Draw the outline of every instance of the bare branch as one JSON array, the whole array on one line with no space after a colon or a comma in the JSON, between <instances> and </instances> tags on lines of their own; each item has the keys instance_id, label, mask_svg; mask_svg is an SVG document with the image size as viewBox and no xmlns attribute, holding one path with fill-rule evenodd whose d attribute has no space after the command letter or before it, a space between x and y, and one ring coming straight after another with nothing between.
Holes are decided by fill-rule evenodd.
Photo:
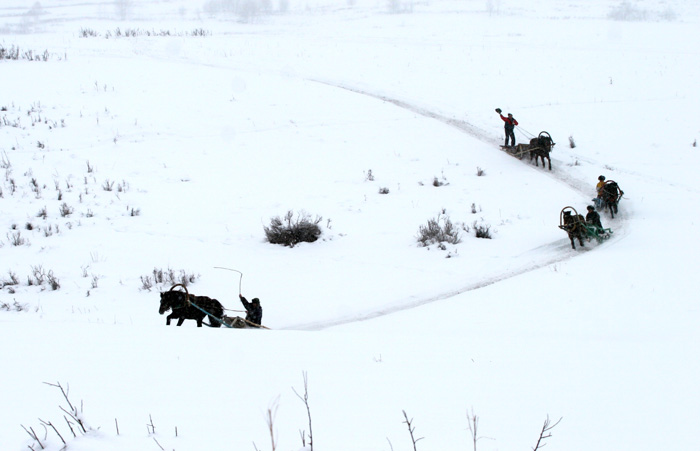
<instances>
[{"instance_id":1,"label":"bare branch","mask_svg":"<svg viewBox=\"0 0 700 451\"><path fill-rule=\"evenodd\" d=\"M38 443L41 448L41 449L45 449L45 448L39 439L32 427L29 428L29 430L25 427L22 424L21 427Z\"/></svg>"},{"instance_id":2,"label":"bare branch","mask_svg":"<svg viewBox=\"0 0 700 451\"><path fill-rule=\"evenodd\" d=\"M272 451L276 451L276 440L274 428L274 419L275 419L278 406L278 397L272 403L270 407L268 407L267 412L266 421L270 435Z\"/></svg>"},{"instance_id":3,"label":"bare branch","mask_svg":"<svg viewBox=\"0 0 700 451\"><path fill-rule=\"evenodd\" d=\"M74 437L78 437L77 436L72 427L72 425L71 423L65 415L64 414L64 418L70 430Z\"/></svg>"},{"instance_id":4,"label":"bare branch","mask_svg":"<svg viewBox=\"0 0 700 451\"><path fill-rule=\"evenodd\" d=\"M39 420L42 424L46 426L50 426L55 432L59 437L63 444L66 445L66 442L61 435L57 429L50 421L48 422L45 421L39 418Z\"/></svg>"},{"instance_id":5,"label":"bare branch","mask_svg":"<svg viewBox=\"0 0 700 451\"><path fill-rule=\"evenodd\" d=\"M472 408L471 414L468 412L467 414L468 426L471 436L473 444L473 451L477 451L477 443L480 438L482 438L478 436L478 430L479 416L475 415Z\"/></svg>"},{"instance_id":6,"label":"bare branch","mask_svg":"<svg viewBox=\"0 0 700 451\"><path fill-rule=\"evenodd\" d=\"M536 445L533 449L533 451L536 451L543 448L545 445L544 440L551 437L551 430L555 427L562 421L563 417L556 421L557 422L551 425L550 421L548 414L544 423L538 439Z\"/></svg>"},{"instance_id":7,"label":"bare branch","mask_svg":"<svg viewBox=\"0 0 700 451\"><path fill-rule=\"evenodd\" d=\"M297 396L303 401L306 407L308 419L309 427L309 441L310 451L313 451L313 445L312 424L310 408L308 401L308 376L306 371L303 372L304 388L304 394L302 397L292 386L292 389ZM301 442L304 442L303 438Z\"/></svg>"},{"instance_id":8,"label":"bare branch","mask_svg":"<svg viewBox=\"0 0 700 451\"><path fill-rule=\"evenodd\" d=\"M159 447L160 449L164 451L164 449L160 444L155 437L152 437L155 442Z\"/></svg>"},{"instance_id":9,"label":"bare branch","mask_svg":"<svg viewBox=\"0 0 700 451\"><path fill-rule=\"evenodd\" d=\"M151 414L149 414L149 419L150 423L148 424L147 425L147 429L149 430L149 434L155 434L155 426L154 426Z\"/></svg>"},{"instance_id":10,"label":"bare branch","mask_svg":"<svg viewBox=\"0 0 700 451\"><path fill-rule=\"evenodd\" d=\"M408 429L410 434L413 446L414 451L418 451L416 445L418 441L423 439L425 437L421 437L416 439L414 435L415 428L412 424L412 420L413 419L409 420L405 411L406 410L402 410L405 419L404 423L407 424Z\"/></svg>"},{"instance_id":11,"label":"bare branch","mask_svg":"<svg viewBox=\"0 0 700 451\"><path fill-rule=\"evenodd\" d=\"M74 413L69 412L64 408L61 406L58 407L62 410L72 418L79 425L82 430L83 433L87 433L86 429L82 423L82 421L76 417Z\"/></svg>"}]
</instances>

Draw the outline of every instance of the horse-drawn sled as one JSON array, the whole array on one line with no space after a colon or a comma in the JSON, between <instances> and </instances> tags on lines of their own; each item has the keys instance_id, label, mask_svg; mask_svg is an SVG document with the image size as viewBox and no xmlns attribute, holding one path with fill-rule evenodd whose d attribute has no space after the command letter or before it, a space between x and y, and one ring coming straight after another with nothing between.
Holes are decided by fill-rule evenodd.
<instances>
[{"instance_id":1,"label":"horse-drawn sled","mask_svg":"<svg viewBox=\"0 0 700 451\"><path fill-rule=\"evenodd\" d=\"M168 291L160 293L160 305L159 312L161 315L171 309L171 313L166 317L166 325L170 325L171 319L178 319L177 326L181 326L186 319L191 319L197 321L197 327L202 327L203 324L212 327L222 327L243 329L246 328L258 328L269 329L266 327L255 323L247 319L238 316L230 317L225 315L226 310L218 300L205 296L198 296L189 293L186 286L182 284L175 284ZM209 324L202 322L206 316L209 320ZM175 289L179 287L185 290L183 291Z\"/></svg>"},{"instance_id":2,"label":"horse-drawn sled","mask_svg":"<svg viewBox=\"0 0 700 451\"><path fill-rule=\"evenodd\" d=\"M624 194L624 193L616 182L612 180L607 180L601 189L600 196L600 204L603 209L609 211L612 219L618 212L618 204Z\"/></svg>"},{"instance_id":3,"label":"horse-drawn sled","mask_svg":"<svg viewBox=\"0 0 700 451\"><path fill-rule=\"evenodd\" d=\"M549 170L551 170L551 160L549 155L556 143L552 139L550 134L545 131L541 131L538 136L531 139L529 143L521 143L514 146L509 146L501 145L500 147L512 156L522 159L526 155L530 155L530 161L535 160L536 166L539 166L538 161L541 159L544 168L546 159L548 163Z\"/></svg>"},{"instance_id":4,"label":"horse-drawn sled","mask_svg":"<svg viewBox=\"0 0 700 451\"><path fill-rule=\"evenodd\" d=\"M560 213L560 221L559 228L565 231L568 235L571 242L572 249L575 249L575 238L579 241L580 246L584 246L584 239L589 242L594 238L599 244L609 238L613 233L611 229L607 228L603 228L591 223L587 222L583 216L579 214L573 207L567 206L562 209Z\"/></svg>"}]
</instances>

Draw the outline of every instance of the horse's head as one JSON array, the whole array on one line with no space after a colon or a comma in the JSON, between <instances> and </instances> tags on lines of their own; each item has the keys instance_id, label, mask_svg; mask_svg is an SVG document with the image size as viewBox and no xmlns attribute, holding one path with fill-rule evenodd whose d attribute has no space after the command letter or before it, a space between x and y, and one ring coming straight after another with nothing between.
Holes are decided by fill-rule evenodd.
<instances>
[{"instance_id":1,"label":"horse's head","mask_svg":"<svg viewBox=\"0 0 700 451\"><path fill-rule=\"evenodd\" d=\"M161 300L160 303L159 313L162 314L171 309L175 309L181 307L185 304L185 293L178 291L168 291L166 292L161 292L160 295Z\"/></svg>"},{"instance_id":2,"label":"horse's head","mask_svg":"<svg viewBox=\"0 0 700 451\"><path fill-rule=\"evenodd\" d=\"M551 137L547 136L541 136L538 138L540 141L540 145L544 148L546 152L550 152L552 148L553 141L552 141Z\"/></svg>"}]
</instances>

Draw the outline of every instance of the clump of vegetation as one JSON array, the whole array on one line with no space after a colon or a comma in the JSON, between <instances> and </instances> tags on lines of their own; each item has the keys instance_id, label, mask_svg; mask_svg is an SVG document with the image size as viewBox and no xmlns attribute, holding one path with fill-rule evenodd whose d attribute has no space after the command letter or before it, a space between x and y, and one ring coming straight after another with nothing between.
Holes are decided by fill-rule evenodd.
<instances>
[{"instance_id":1,"label":"clump of vegetation","mask_svg":"<svg viewBox=\"0 0 700 451\"><path fill-rule=\"evenodd\" d=\"M477 167L477 170L476 175L479 176L485 176L486 174L484 170L480 167Z\"/></svg>"},{"instance_id":2,"label":"clump of vegetation","mask_svg":"<svg viewBox=\"0 0 700 451\"><path fill-rule=\"evenodd\" d=\"M283 218L277 217L271 218L270 225L264 227L266 238L271 244L280 244L285 246L292 247L301 242L316 242L321 235L322 231L319 225L323 217L318 216L314 219L304 212L299 213L294 218L294 212L290 210Z\"/></svg>"},{"instance_id":3,"label":"clump of vegetation","mask_svg":"<svg viewBox=\"0 0 700 451\"><path fill-rule=\"evenodd\" d=\"M474 231L477 238L491 239L492 237L490 230L491 226L487 224L482 223L478 223L475 220L472 226L473 226Z\"/></svg>"},{"instance_id":4,"label":"clump of vegetation","mask_svg":"<svg viewBox=\"0 0 700 451\"><path fill-rule=\"evenodd\" d=\"M574 139L573 136L569 136L569 144L572 149L576 147L576 144Z\"/></svg>"},{"instance_id":5,"label":"clump of vegetation","mask_svg":"<svg viewBox=\"0 0 700 451\"><path fill-rule=\"evenodd\" d=\"M123 30L118 27L116 29L106 31L104 35L105 39L114 38L152 37L164 37L177 36L181 37L185 36L202 37L209 36L213 33L200 27L188 32L175 32L165 29L158 30L152 29L127 28ZM84 38L93 38L100 37L101 34L95 30L90 28L82 28L79 32L79 37Z\"/></svg>"},{"instance_id":6,"label":"clump of vegetation","mask_svg":"<svg viewBox=\"0 0 700 451\"><path fill-rule=\"evenodd\" d=\"M444 209L438 214L436 218L429 219L425 225L419 226L417 240L421 246L426 247L432 244L440 244L444 243L453 244L461 243L461 239L459 231L450 220L449 216L445 215Z\"/></svg>"},{"instance_id":7,"label":"clump of vegetation","mask_svg":"<svg viewBox=\"0 0 700 451\"><path fill-rule=\"evenodd\" d=\"M55 276L52 270L47 271L40 265L31 267L32 274L27 277L27 286L37 286L43 289L45 284L49 286L54 291L58 290L61 287L59 279ZM16 282L16 276L13 276L12 280Z\"/></svg>"},{"instance_id":8,"label":"clump of vegetation","mask_svg":"<svg viewBox=\"0 0 700 451\"><path fill-rule=\"evenodd\" d=\"M16 60L39 61L46 62L52 57L48 50L44 50L43 52L37 52L33 50L21 50L19 46L12 45L9 49L0 44L0 59L9 60Z\"/></svg>"},{"instance_id":9,"label":"clump of vegetation","mask_svg":"<svg viewBox=\"0 0 700 451\"><path fill-rule=\"evenodd\" d=\"M439 187L444 185L447 183L444 181L444 177L443 176L443 180L438 179L438 177L434 177L432 185L436 187Z\"/></svg>"},{"instance_id":10,"label":"clump of vegetation","mask_svg":"<svg viewBox=\"0 0 700 451\"><path fill-rule=\"evenodd\" d=\"M74 211L73 207L68 206L66 202L62 203L59 209L59 210L61 217L67 217L71 215Z\"/></svg>"},{"instance_id":11,"label":"clump of vegetation","mask_svg":"<svg viewBox=\"0 0 700 451\"><path fill-rule=\"evenodd\" d=\"M618 21L638 21L657 20L672 21L676 20L677 16L676 12L670 7L660 11L654 11L641 8L626 0L624 0L616 6L612 7L608 15L610 19Z\"/></svg>"},{"instance_id":12,"label":"clump of vegetation","mask_svg":"<svg viewBox=\"0 0 700 451\"><path fill-rule=\"evenodd\" d=\"M388 194L390 192L388 188L386 187L382 187L380 188L379 189L379 194Z\"/></svg>"},{"instance_id":13,"label":"clump of vegetation","mask_svg":"<svg viewBox=\"0 0 700 451\"><path fill-rule=\"evenodd\" d=\"M7 237L9 241L12 246L21 246L29 243L28 242L25 238L23 238L20 232L16 231L16 232L7 234Z\"/></svg>"},{"instance_id":14,"label":"clump of vegetation","mask_svg":"<svg viewBox=\"0 0 700 451\"><path fill-rule=\"evenodd\" d=\"M165 270L158 268L154 268L151 275L141 276L140 278L142 285L140 289L150 291L155 285L161 285L172 286L180 283L186 287L195 282L201 276L198 274L194 274L188 273L184 270L175 271L171 267Z\"/></svg>"},{"instance_id":15,"label":"clump of vegetation","mask_svg":"<svg viewBox=\"0 0 700 451\"><path fill-rule=\"evenodd\" d=\"M0 310L7 311L13 311L17 312L26 311L28 310L26 305L22 304L21 304L15 300L12 305L8 303L2 302L0 302Z\"/></svg>"}]
</instances>

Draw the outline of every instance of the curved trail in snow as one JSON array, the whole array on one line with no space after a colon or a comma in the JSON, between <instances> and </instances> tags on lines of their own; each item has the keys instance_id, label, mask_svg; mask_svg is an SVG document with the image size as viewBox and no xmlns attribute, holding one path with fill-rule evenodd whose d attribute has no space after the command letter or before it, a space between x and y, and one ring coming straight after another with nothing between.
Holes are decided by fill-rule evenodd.
<instances>
[{"instance_id":1,"label":"curved trail in snow","mask_svg":"<svg viewBox=\"0 0 700 451\"><path fill-rule=\"evenodd\" d=\"M591 251L591 247L577 247L576 253L565 252L571 248L568 239L558 240L564 244L551 243L548 247L556 251L556 256L541 259L530 263L525 267L471 283L463 287L437 294L428 298L399 300L395 303L369 312L342 318L299 324L280 328L284 330L304 330L313 331L372 319L421 306L485 287L550 265L568 260L584 252ZM483 142L497 147L501 141L495 138L485 131L465 121L451 118L404 101L346 86L318 80L310 80L333 87L343 89L393 104L401 108L454 127ZM565 172L561 171L549 171L541 173L551 176L575 190L585 195L590 189L590 184L584 181L575 179ZM608 241L617 240L626 235L624 227L617 227L613 236Z\"/></svg>"}]
</instances>

